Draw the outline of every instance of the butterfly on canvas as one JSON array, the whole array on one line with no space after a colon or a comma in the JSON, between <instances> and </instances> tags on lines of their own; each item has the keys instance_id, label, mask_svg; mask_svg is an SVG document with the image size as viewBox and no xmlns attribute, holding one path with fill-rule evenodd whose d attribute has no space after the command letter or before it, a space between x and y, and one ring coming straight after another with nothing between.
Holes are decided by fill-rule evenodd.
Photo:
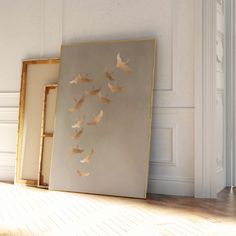
<instances>
[{"instance_id":1,"label":"butterfly on canvas","mask_svg":"<svg viewBox=\"0 0 236 236\"><path fill-rule=\"evenodd\" d=\"M99 110L101 111L96 115L94 117L91 121L86 124L90 125L94 125L95 127L99 122L100 124L100 122L102 118L104 113L103 110Z\"/></svg>"},{"instance_id":2,"label":"butterfly on canvas","mask_svg":"<svg viewBox=\"0 0 236 236\"><path fill-rule=\"evenodd\" d=\"M89 163L91 160L94 153L94 149L90 149L92 150L87 154L85 158L80 161L82 163Z\"/></svg>"},{"instance_id":3,"label":"butterfly on canvas","mask_svg":"<svg viewBox=\"0 0 236 236\"><path fill-rule=\"evenodd\" d=\"M78 128L78 129L82 127L80 126L84 123L85 119L85 116L81 116L77 122L73 125L72 124L72 128Z\"/></svg>"},{"instance_id":4,"label":"butterfly on canvas","mask_svg":"<svg viewBox=\"0 0 236 236\"><path fill-rule=\"evenodd\" d=\"M70 113L71 112L74 112L80 109L85 100L85 96L83 94L79 100L74 99L75 101L75 105L73 107L69 108Z\"/></svg>"},{"instance_id":5,"label":"butterfly on canvas","mask_svg":"<svg viewBox=\"0 0 236 236\"><path fill-rule=\"evenodd\" d=\"M99 100L101 103L108 104L112 102L111 99L107 98L108 97L103 96L101 92L99 92L98 95Z\"/></svg>"},{"instance_id":6,"label":"butterfly on canvas","mask_svg":"<svg viewBox=\"0 0 236 236\"><path fill-rule=\"evenodd\" d=\"M127 61L124 61L121 57L119 52L117 55L117 60L116 67L120 69L125 72L132 72L132 69L128 66L129 60L130 62L129 58Z\"/></svg>"},{"instance_id":7,"label":"butterfly on canvas","mask_svg":"<svg viewBox=\"0 0 236 236\"><path fill-rule=\"evenodd\" d=\"M90 175L90 173L89 172L85 172L83 171L77 170L77 174L81 177L86 177Z\"/></svg>"},{"instance_id":8,"label":"butterfly on canvas","mask_svg":"<svg viewBox=\"0 0 236 236\"><path fill-rule=\"evenodd\" d=\"M89 83L93 82L93 79L90 79L87 75L83 75L79 73L78 75L74 77L74 79L70 81L70 84L74 84L85 83Z\"/></svg>"},{"instance_id":9,"label":"butterfly on canvas","mask_svg":"<svg viewBox=\"0 0 236 236\"><path fill-rule=\"evenodd\" d=\"M125 88L118 85L113 85L110 83L108 83L108 87L112 93L115 93L122 92L126 89Z\"/></svg>"}]
</instances>

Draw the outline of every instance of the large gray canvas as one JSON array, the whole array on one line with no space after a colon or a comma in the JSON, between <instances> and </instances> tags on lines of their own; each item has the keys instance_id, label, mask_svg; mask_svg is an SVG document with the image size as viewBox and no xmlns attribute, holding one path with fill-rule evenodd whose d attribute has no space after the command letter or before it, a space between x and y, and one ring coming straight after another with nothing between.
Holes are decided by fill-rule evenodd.
<instances>
[{"instance_id":1,"label":"large gray canvas","mask_svg":"<svg viewBox=\"0 0 236 236\"><path fill-rule=\"evenodd\" d=\"M121 41L90 43L84 43L62 47L60 75L56 111L56 123L54 135L54 142L50 181L49 185L51 190L59 190L121 196L145 198L147 184L149 159L152 93L155 50L155 40L139 40L137 41ZM85 95L85 101L79 111L71 113L67 110L74 105L74 98L79 99L86 89L102 87L102 93L113 101L109 104L100 104L97 96ZM100 123L96 126L88 126L85 122L84 131L79 141L72 139L73 131L72 126L80 116L85 115L86 122L90 121L94 115L98 114L103 109L104 115ZM78 73L86 74L95 81L88 84L69 84ZM132 71L128 73L116 68L116 59L118 52L124 61L130 60L128 64ZM112 94L107 85L110 82L125 87L124 91ZM85 150L81 155L71 155L71 148L77 145ZM80 162L93 147L94 152L90 163L84 163ZM114 72L115 83L106 79L104 75L107 69ZM77 170L87 172L90 176L82 177L78 175Z\"/></svg>"}]
</instances>

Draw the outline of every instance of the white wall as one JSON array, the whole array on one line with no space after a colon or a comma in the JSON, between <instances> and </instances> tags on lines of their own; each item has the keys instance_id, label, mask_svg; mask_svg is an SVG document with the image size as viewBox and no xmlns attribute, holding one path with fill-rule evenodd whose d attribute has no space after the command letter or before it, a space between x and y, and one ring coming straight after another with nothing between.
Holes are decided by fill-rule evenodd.
<instances>
[{"instance_id":1,"label":"white wall","mask_svg":"<svg viewBox=\"0 0 236 236\"><path fill-rule=\"evenodd\" d=\"M194 15L193 0L79 0L37 0L33 1L29 0L14 1L2 0L0 4L0 27L1 31L0 58L0 106L6 107L1 111L6 112L7 116L4 122L0 121L0 138L0 168L6 168L13 170L12 163L15 157L16 138L16 120L14 112L18 102L18 94L13 92L19 91L20 85L21 63L22 59L54 56L59 56L61 42L69 43L87 40L127 39L134 38L154 37L158 40L156 76L153 129L153 134L150 169L149 191L157 193L170 194L193 195L194 172L193 159L193 123L194 107L193 84L194 35L193 31L194 25L193 19ZM3 179L3 173L0 169L0 179Z\"/></svg>"}]
</instances>

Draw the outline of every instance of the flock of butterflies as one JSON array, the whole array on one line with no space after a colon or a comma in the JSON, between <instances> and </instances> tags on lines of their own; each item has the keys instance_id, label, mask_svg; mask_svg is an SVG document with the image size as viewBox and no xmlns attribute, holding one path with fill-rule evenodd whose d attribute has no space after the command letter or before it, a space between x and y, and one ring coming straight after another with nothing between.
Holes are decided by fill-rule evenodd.
<instances>
[{"instance_id":1,"label":"flock of butterflies","mask_svg":"<svg viewBox=\"0 0 236 236\"><path fill-rule=\"evenodd\" d=\"M78 112L83 105L86 99L86 96L97 96L99 102L105 104L109 104L113 101L102 94L102 88L96 88L95 89L93 85L90 90L86 90L78 100L74 99L75 103L73 107L69 108L69 112ZM72 129L75 129L74 134L72 138L79 141L84 132L84 125L86 124L89 126L97 126L101 121L104 115L103 110L100 110L90 121L86 123L85 115L80 116L76 123L72 125ZM111 93L115 93L124 92L125 88L116 84L113 76L114 70L112 72L106 71L103 77L108 80L107 86ZM83 75L79 72L78 75L73 78L69 83L73 85L90 84L95 81L87 75ZM121 57L119 52L116 57L117 60L116 64L116 68L126 73L131 73L132 71L128 64L129 60L124 61ZM84 158L79 161L82 163L88 163L92 160L94 153L94 148L88 151ZM72 155L82 155L86 151L78 146L72 149ZM77 174L81 177L86 177L90 175L89 171L88 173L81 170L77 170Z\"/></svg>"}]
</instances>

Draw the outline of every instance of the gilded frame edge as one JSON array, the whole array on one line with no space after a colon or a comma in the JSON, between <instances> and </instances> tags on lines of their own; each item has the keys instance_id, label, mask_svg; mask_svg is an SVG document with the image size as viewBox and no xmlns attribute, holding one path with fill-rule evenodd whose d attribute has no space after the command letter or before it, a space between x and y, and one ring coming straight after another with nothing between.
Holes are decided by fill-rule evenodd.
<instances>
[{"instance_id":1,"label":"gilded frame edge","mask_svg":"<svg viewBox=\"0 0 236 236\"><path fill-rule=\"evenodd\" d=\"M37 64L57 64L61 63L59 58L51 58L49 59L38 59L24 60L22 63L21 85L20 92L19 106L18 125L18 131L17 152L15 174L14 183L29 186L37 186L37 180L32 180L22 179L20 175L20 171L22 162L22 157L21 153L22 149L22 139L23 131L24 117L25 103L26 91L27 73L28 65Z\"/></svg>"},{"instance_id":2,"label":"gilded frame edge","mask_svg":"<svg viewBox=\"0 0 236 236\"><path fill-rule=\"evenodd\" d=\"M146 167L147 169L146 174L147 172L146 180L146 184L145 199L147 198L148 184L149 172L150 168L151 152L151 146L152 128L153 113L154 103L154 88L156 76L156 69L157 51L157 40L155 39L153 39L154 43L153 48L153 57L152 74L151 86L150 97L150 104L149 121L149 132L148 149L148 158Z\"/></svg>"},{"instance_id":3,"label":"gilded frame edge","mask_svg":"<svg viewBox=\"0 0 236 236\"><path fill-rule=\"evenodd\" d=\"M55 133L49 133L45 132L46 121L47 109L47 98L50 90L53 90L58 88L58 84L47 84L49 85L45 85L44 89L43 108L42 116L41 129L41 133L40 150L39 159L38 174L37 187L42 188L48 189L49 186L44 183L42 174L43 162L44 157L43 154L45 138L48 137L49 137L53 138L53 134Z\"/></svg>"}]
</instances>

